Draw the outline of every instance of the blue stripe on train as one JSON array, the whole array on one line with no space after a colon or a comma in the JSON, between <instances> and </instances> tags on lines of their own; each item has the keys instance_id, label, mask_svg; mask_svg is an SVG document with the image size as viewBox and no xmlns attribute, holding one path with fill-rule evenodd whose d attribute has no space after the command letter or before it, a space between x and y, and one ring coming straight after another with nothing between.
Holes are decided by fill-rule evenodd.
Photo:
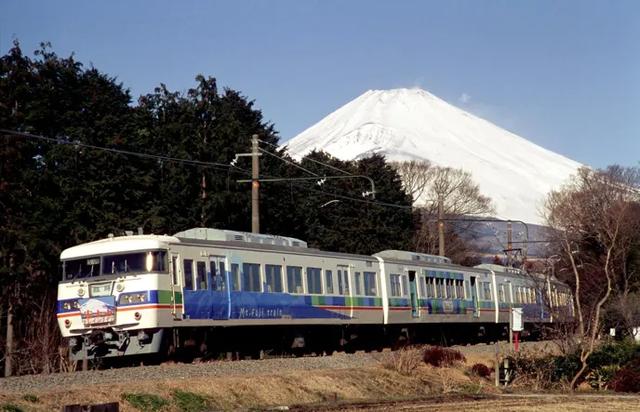
<instances>
[{"instance_id":1,"label":"blue stripe on train","mask_svg":"<svg viewBox=\"0 0 640 412\"><path fill-rule=\"evenodd\" d=\"M183 291L185 316L191 319L307 319L315 318L320 319L349 319L350 317L333 311L320 308L311 304L312 296L297 296L284 293L237 292L202 290L198 291ZM336 297L334 301L339 302L341 298L344 306L344 297ZM229 296L232 301L229 305Z\"/></svg>"}]
</instances>

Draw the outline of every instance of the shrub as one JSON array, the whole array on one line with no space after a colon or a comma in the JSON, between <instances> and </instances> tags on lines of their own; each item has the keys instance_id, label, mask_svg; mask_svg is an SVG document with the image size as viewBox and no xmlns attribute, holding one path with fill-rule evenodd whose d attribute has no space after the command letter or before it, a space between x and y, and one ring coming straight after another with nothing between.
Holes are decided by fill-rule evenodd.
<instances>
[{"instance_id":1,"label":"shrub","mask_svg":"<svg viewBox=\"0 0 640 412\"><path fill-rule=\"evenodd\" d=\"M466 359L460 351L448 348L444 348L439 346L432 346L426 348L423 355L423 361L427 364L437 367L444 367L451 366L457 363L466 361Z\"/></svg>"},{"instance_id":2,"label":"shrub","mask_svg":"<svg viewBox=\"0 0 640 412\"><path fill-rule=\"evenodd\" d=\"M142 411L147 411L151 412L160 410L168 405L170 403L168 401L156 395L151 394L139 393L122 393L122 399L125 400L135 408Z\"/></svg>"},{"instance_id":3,"label":"shrub","mask_svg":"<svg viewBox=\"0 0 640 412\"><path fill-rule=\"evenodd\" d=\"M485 365L481 363L477 363L472 366L471 371L474 375L484 378L486 378L490 377L491 373L491 369Z\"/></svg>"},{"instance_id":4,"label":"shrub","mask_svg":"<svg viewBox=\"0 0 640 412\"><path fill-rule=\"evenodd\" d=\"M206 398L202 396L195 393L185 391L175 390L172 395L177 406L180 411L187 412L199 412L209 410L210 408L209 404Z\"/></svg>"},{"instance_id":5,"label":"shrub","mask_svg":"<svg viewBox=\"0 0 640 412\"><path fill-rule=\"evenodd\" d=\"M420 352L417 348L405 348L386 354L382 359L381 364L386 369L392 370L404 375L410 375L419 367L421 360Z\"/></svg>"},{"instance_id":6,"label":"shrub","mask_svg":"<svg viewBox=\"0 0 640 412\"><path fill-rule=\"evenodd\" d=\"M619 370L615 375L609 385L610 388L617 392L640 392L640 370L631 366L627 366Z\"/></svg>"},{"instance_id":7,"label":"shrub","mask_svg":"<svg viewBox=\"0 0 640 412\"><path fill-rule=\"evenodd\" d=\"M27 394L23 395L23 397L24 400L32 403L36 403L39 402L39 399L36 395L32 394Z\"/></svg>"},{"instance_id":8,"label":"shrub","mask_svg":"<svg viewBox=\"0 0 640 412\"><path fill-rule=\"evenodd\" d=\"M590 369L595 369L609 365L617 365L622 366L635 359L640 358L640 345L630 340L625 340L618 342L614 342L603 345L594 351L589 358L588 365Z\"/></svg>"},{"instance_id":9,"label":"shrub","mask_svg":"<svg viewBox=\"0 0 640 412\"><path fill-rule=\"evenodd\" d=\"M5 404L0 405L0 411L5 412L23 412L23 408L22 410L19 406L9 403L5 403Z\"/></svg>"}]
</instances>

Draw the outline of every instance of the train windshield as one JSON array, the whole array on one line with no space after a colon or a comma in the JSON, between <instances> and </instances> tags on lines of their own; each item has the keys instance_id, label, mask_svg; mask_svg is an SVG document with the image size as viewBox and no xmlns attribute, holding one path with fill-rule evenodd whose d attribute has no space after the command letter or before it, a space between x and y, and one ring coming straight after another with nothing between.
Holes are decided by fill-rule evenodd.
<instances>
[{"instance_id":1,"label":"train windshield","mask_svg":"<svg viewBox=\"0 0 640 412\"><path fill-rule=\"evenodd\" d=\"M99 276L100 272L100 257L89 257L80 259L64 261L63 264L63 270L65 279L82 278L95 276Z\"/></svg>"},{"instance_id":2,"label":"train windshield","mask_svg":"<svg viewBox=\"0 0 640 412\"><path fill-rule=\"evenodd\" d=\"M92 277L103 275L122 274L129 273L168 272L167 251L161 250L156 251L149 251L112 255L92 257L64 261L63 264L64 275L65 279L70 279Z\"/></svg>"}]
</instances>

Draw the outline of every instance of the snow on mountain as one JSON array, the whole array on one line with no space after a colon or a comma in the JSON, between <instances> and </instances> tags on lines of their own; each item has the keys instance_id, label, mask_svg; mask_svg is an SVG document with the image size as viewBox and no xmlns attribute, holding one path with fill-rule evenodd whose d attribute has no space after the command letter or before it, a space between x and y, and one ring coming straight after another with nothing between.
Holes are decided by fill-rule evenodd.
<instances>
[{"instance_id":1,"label":"snow on mountain","mask_svg":"<svg viewBox=\"0 0 640 412\"><path fill-rule=\"evenodd\" d=\"M388 160L428 160L437 165L459 168L469 171L480 187L482 193L492 198L496 207L498 217L524 221L537 224L543 223L541 212L547 192L560 186L581 164L537 145L476 116L464 111L421 89L394 89L390 90L370 90L340 108L286 143L289 153L298 159L315 149L324 151L342 160L364 158L374 153L384 154Z\"/></svg>"}]
</instances>

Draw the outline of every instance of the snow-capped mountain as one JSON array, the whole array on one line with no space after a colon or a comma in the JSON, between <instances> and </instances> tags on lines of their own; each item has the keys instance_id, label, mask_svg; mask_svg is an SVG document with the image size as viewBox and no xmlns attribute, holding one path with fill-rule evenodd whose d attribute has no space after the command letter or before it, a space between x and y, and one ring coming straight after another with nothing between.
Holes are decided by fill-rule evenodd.
<instances>
[{"instance_id":1,"label":"snow-capped mountain","mask_svg":"<svg viewBox=\"0 0 640 412\"><path fill-rule=\"evenodd\" d=\"M419 89L394 89L390 90L370 90L340 108L286 143L289 153L298 159L313 150L322 150L342 160L362 158L375 153L382 153L390 160L415 160L426 159L437 165L459 168L469 171L480 187L482 193L492 198L496 207L498 218L521 220L531 223L543 223L541 212L544 200L549 191L559 187L581 164L544 148L450 104L426 91Z\"/></svg>"}]
</instances>

